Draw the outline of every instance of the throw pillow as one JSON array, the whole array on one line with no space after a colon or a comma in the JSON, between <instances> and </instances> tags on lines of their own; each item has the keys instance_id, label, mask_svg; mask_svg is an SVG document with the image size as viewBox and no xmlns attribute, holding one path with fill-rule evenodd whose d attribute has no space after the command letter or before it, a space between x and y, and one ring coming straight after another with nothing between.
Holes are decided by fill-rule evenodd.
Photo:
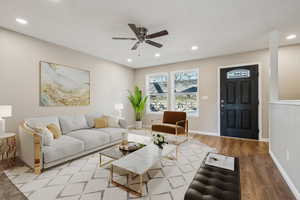
<instances>
[{"instance_id":1,"label":"throw pillow","mask_svg":"<svg viewBox=\"0 0 300 200\"><path fill-rule=\"evenodd\" d=\"M43 144L46 146L51 146L52 143L54 139L54 137L52 133L49 129L45 127L42 132L43 136Z\"/></svg>"},{"instance_id":2,"label":"throw pillow","mask_svg":"<svg viewBox=\"0 0 300 200\"><path fill-rule=\"evenodd\" d=\"M120 128L119 122L119 118L112 116L104 116L107 118L108 122L108 127L115 128Z\"/></svg>"},{"instance_id":3,"label":"throw pillow","mask_svg":"<svg viewBox=\"0 0 300 200\"><path fill-rule=\"evenodd\" d=\"M53 135L54 139L57 139L62 136L61 129L60 131L59 127L56 127L58 126L54 124L51 124L47 125L47 127L49 130Z\"/></svg>"},{"instance_id":4,"label":"throw pillow","mask_svg":"<svg viewBox=\"0 0 300 200\"><path fill-rule=\"evenodd\" d=\"M96 128L107 128L108 126L108 121L106 117L102 117L94 119L95 127Z\"/></svg>"}]
</instances>

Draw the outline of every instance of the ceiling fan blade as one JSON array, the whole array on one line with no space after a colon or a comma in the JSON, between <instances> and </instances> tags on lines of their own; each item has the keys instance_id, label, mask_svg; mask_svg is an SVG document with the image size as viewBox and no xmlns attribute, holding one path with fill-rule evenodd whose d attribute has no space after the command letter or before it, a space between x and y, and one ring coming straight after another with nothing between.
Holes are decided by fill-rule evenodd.
<instances>
[{"instance_id":1,"label":"ceiling fan blade","mask_svg":"<svg viewBox=\"0 0 300 200\"><path fill-rule=\"evenodd\" d=\"M160 37L166 35L168 35L168 31L166 30L164 30L162 31L148 35L147 34L146 39L150 39Z\"/></svg>"},{"instance_id":2,"label":"ceiling fan blade","mask_svg":"<svg viewBox=\"0 0 300 200\"><path fill-rule=\"evenodd\" d=\"M140 43L139 41L135 43L135 45L130 49L132 50L136 50L138 47Z\"/></svg>"},{"instance_id":3,"label":"ceiling fan blade","mask_svg":"<svg viewBox=\"0 0 300 200\"><path fill-rule=\"evenodd\" d=\"M136 40L136 38L128 38L118 37L114 37L111 39L120 40Z\"/></svg>"},{"instance_id":4,"label":"ceiling fan blade","mask_svg":"<svg viewBox=\"0 0 300 200\"><path fill-rule=\"evenodd\" d=\"M139 33L137 28L135 24L128 24L128 25L130 28L135 34L138 39L139 37Z\"/></svg>"},{"instance_id":5,"label":"ceiling fan blade","mask_svg":"<svg viewBox=\"0 0 300 200\"><path fill-rule=\"evenodd\" d=\"M148 44L149 44L158 48L161 48L163 45L156 42L149 40L144 41Z\"/></svg>"}]
</instances>

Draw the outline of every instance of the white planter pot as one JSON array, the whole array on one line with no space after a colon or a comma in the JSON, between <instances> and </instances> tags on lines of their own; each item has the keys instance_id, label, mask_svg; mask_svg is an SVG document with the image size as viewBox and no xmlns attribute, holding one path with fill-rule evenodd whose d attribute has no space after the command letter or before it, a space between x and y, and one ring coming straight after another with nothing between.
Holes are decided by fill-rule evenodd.
<instances>
[{"instance_id":1,"label":"white planter pot","mask_svg":"<svg viewBox=\"0 0 300 200\"><path fill-rule=\"evenodd\" d=\"M142 129L142 121L136 121L135 124L136 129Z\"/></svg>"}]
</instances>

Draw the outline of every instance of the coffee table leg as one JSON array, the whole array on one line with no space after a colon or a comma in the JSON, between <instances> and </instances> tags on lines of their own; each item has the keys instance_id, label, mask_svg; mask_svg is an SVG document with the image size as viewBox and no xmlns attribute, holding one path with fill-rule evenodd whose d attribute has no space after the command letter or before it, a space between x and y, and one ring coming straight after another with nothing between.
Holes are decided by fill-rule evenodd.
<instances>
[{"instance_id":1,"label":"coffee table leg","mask_svg":"<svg viewBox=\"0 0 300 200\"><path fill-rule=\"evenodd\" d=\"M143 194L143 175L140 175L140 193L142 197Z\"/></svg>"},{"instance_id":2,"label":"coffee table leg","mask_svg":"<svg viewBox=\"0 0 300 200\"><path fill-rule=\"evenodd\" d=\"M176 148L176 160L178 160L178 155L179 149L179 145L177 145Z\"/></svg>"},{"instance_id":3,"label":"coffee table leg","mask_svg":"<svg viewBox=\"0 0 300 200\"><path fill-rule=\"evenodd\" d=\"M100 153L99 155L99 159L100 163L99 167L103 166L102 165L102 157Z\"/></svg>"},{"instance_id":4,"label":"coffee table leg","mask_svg":"<svg viewBox=\"0 0 300 200\"><path fill-rule=\"evenodd\" d=\"M113 165L111 165L111 168L110 173L111 171L110 176L110 183L114 182L113 181Z\"/></svg>"}]
</instances>

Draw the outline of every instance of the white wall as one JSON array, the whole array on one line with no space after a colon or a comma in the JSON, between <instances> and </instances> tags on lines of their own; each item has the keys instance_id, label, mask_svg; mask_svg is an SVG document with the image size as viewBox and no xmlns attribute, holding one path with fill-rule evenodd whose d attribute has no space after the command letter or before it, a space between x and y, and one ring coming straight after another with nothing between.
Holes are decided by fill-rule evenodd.
<instances>
[{"instance_id":1,"label":"white wall","mask_svg":"<svg viewBox=\"0 0 300 200\"><path fill-rule=\"evenodd\" d=\"M277 166L281 172L287 183L297 198L300 199L300 172L299 174L300 164L299 160L300 150L299 146L300 142L300 102L277 102L270 104L270 152Z\"/></svg>"},{"instance_id":2,"label":"white wall","mask_svg":"<svg viewBox=\"0 0 300 200\"><path fill-rule=\"evenodd\" d=\"M199 68L199 94L200 98L199 103L200 114L199 117L190 117L190 129L202 132L211 133L217 133L218 122L217 103L217 71L219 66L235 65L247 63L259 63L261 68L261 78L262 98L260 102L262 107L262 123L261 138L268 138L268 128L269 90L269 66L270 56L267 50L260 50L258 51L210 58L184 62L139 69L136 70L135 79L136 84L142 88L145 92L145 76L148 74L160 72L167 72L186 69ZM300 99L300 74L299 59L300 45L294 45L292 46L281 47L279 50L279 75L280 97L283 99L288 99L292 96L292 99ZM160 119L162 115L147 114L145 117L145 123L149 124L151 119ZM208 99L201 99L202 96L208 96Z\"/></svg>"},{"instance_id":3,"label":"white wall","mask_svg":"<svg viewBox=\"0 0 300 200\"><path fill-rule=\"evenodd\" d=\"M222 66L243 64L246 63L259 63L261 68L262 84L262 97L261 101L262 111L262 138L268 138L268 52L265 50L217 57L197 60L153 67L138 69L135 76L136 84L142 88L145 92L145 76L148 74L160 72L169 72L179 70L199 68L199 117L190 117L189 122L190 126L190 130L209 133L217 134L218 130L217 95L217 83L218 67ZM160 119L163 115L153 114L147 114L145 117L145 123L149 124L151 119ZM202 99L202 97L207 95L208 99Z\"/></svg>"},{"instance_id":4,"label":"white wall","mask_svg":"<svg viewBox=\"0 0 300 200\"><path fill-rule=\"evenodd\" d=\"M39 40L0 28L0 105L4 105L8 104L13 106L13 117L7 119L7 131L16 131L19 122L23 119L28 117L54 115L73 114L82 114L90 112L100 111L109 114L114 112L114 103L125 103L125 108L124 113L127 119L133 122L133 116L131 108L128 103L127 98L127 90L132 88L134 80L134 70L126 67L91 56L66 48ZM79 68L86 69L91 71L91 105L80 107L43 107L39 106L39 61L42 60L62 64Z\"/></svg>"},{"instance_id":5,"label":"white wall","mask_svg":"<svg viewBox=\"0 0 300 200\"><path fill-rule=\"evenodd\" d=\"M280 48L280 49L278 57L278 68L279 80L278 84L279 88L279 98L283 100L300 100L300 78L299 80L300 74L300 49L299 45L292 45L294 46L283 47L285 48Z\"/></svg>"}]
</instances>

